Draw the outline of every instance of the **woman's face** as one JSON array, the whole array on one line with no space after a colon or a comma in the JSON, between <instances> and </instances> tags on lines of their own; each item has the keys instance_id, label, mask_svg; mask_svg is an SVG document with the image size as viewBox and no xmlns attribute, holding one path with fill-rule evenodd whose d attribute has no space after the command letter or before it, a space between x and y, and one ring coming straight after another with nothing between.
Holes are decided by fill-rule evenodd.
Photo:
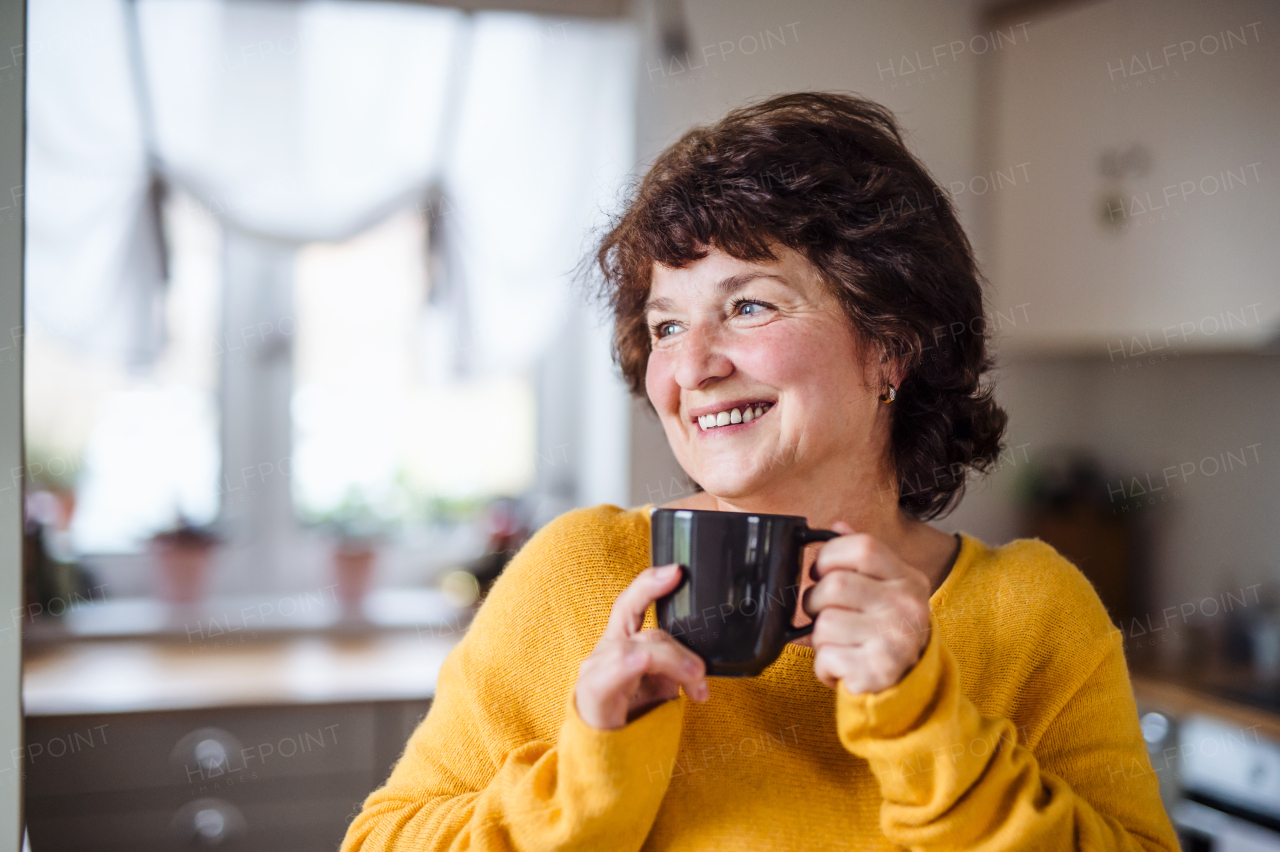
<instances>
[{"instance_id":1,"label":"woman's face","mask_svg":"<svg viewBox=\"0 0 1280 852\"><path fill-rule=\"evenodd\" d=\"M786 503L820 494L832 486L847 490L853 476L870 488L883 481L888 442L888 416L878 398L890 376L875 363L863 365L853 332L837 299L822 282L817 269L798 252L774 245L777 261L746 262L714 249L705 258L679 270L655 264L646 312L652 346L646 374L646 391L660 417L674 453L685 472L711 494L722 499Z\"/></svg>"}]
</instances>

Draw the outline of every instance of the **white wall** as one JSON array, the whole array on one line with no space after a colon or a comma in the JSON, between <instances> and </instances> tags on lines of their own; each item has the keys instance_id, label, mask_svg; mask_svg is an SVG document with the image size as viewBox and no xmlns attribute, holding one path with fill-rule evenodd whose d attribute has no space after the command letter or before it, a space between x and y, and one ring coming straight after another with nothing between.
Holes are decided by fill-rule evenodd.
<instances>
[{"instance_id":1,"label":"white wall","mask_svg":"<svg viewBox=\"0 0 1280 852\"><path fill-rule=\"evenodd\" d=\"M1280 452L1280 363L1274 355L1201 355L1184 353L1125 371L1106 357L1010 360L1001 368L997 396L1011 416L1009 444L1027 444L1031 460L1058 447L1084 447L1092 451L1113 474L1108 486L1118 507L1129 503L1131 519L1142 524L1152 543L1150 580L1142 606L1154 612L1261 582L1260 597L1280 592L1280 500L1274 495ZM1005 541L1020 534L1012 501L1017 468L1008 466L973 488L957 511L938 525L948 530L963 529L990 542ZM1157 490L1128 501L1134 475L1145 491L1148 477Z\"/></svg>"},{"instance_id":2,"label":"white wall","mask_svg":"<svg viewBox=\"0 0 1280 852\"><path fill-rule=\"evenodd\" d=\"M639 91L638 151L641 171L666 146L693 126L713 122L732 108L776 94L807 90L855 92L885 104L897 114L912 147L941 182L968 181L974 174L977 77L982 60L967 50L943 51L943 58L923 74L901 76L904 55L912 66L934 64L933 48L963 40L967 44L982 31L977 22L974 2L925 0L814 0L786 3L775 0L686 0L693 70L674 67L659 54L653 0L643 0L638 11L645 25ZM670 500L684 480L655 418L641 402L633 407L630 496L632 505ZM967 229L977 224L967 196L957 198Z\"/></svg>"}]
</instances>

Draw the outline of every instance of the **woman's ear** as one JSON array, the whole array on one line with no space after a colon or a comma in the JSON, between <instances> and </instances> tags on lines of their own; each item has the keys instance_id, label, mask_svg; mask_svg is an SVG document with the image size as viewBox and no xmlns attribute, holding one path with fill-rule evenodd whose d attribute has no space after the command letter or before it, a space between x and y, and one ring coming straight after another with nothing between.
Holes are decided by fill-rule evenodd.
<instances>
[{"instance_id":1,"label":"woman's ear","mask_svg":"<svg viewBox=\"0 0 1280 852\"><path fill-rule=\"evenodd\" d=\"M906 366L905 359L894 355L887 347L881 346L878 351L879 361L879 374L882 386L892 385L896 388L900 387L906 372Z\"/></svg>"},{"instance_id":2,"label":"woman's ear","mask_svg":"<svg viewBox=\"0 0 1280 852\"><path fill-rule=\"evenodd\" d=\"M889 381L896 388L900 387L905 376L906 372L905 364L900 358L890 362Z\"/></svg>"}]
</instances>

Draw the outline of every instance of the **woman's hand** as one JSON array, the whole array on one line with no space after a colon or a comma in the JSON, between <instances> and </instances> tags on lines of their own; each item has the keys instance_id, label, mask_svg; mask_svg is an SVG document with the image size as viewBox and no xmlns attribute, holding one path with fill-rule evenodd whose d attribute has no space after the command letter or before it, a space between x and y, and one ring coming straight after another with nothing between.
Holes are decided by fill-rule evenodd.
<instances>
[{"instance_id":1,"label":"woman's hand","mask_svg":"<svg viewBox=\"0 0 1280 852\"><path fill-rule=\"evenodd\" d=\"M842 535L824 544L812 569L817 582L805 593L804 610L815 620L811 639L816 652L814 672L832 690L841 682L849 693L878 692L897 683L919 659L930 638L930 581L924 573L899 559L887 546L869 535L855 534L850 526L839 521L831 527Z\"/></svg>"},{"instance_id":2,"label":"woman's hand","mask_svg":"<svg viewBox=\"0 0 1280 852\"><path fill-rule=\"evenodd\" d=\"M605 730L618 729L654 706L677 696L682 685L689 697L698 702L707 700L709 693L702 659L661 630L641 630L645 611L651 603L677 586L682 574L677 564L643 571L615 600L605 631L591 654L581 665L575 689L575 699L578 716L590 727Z\"/></svg>"}]
</instances>

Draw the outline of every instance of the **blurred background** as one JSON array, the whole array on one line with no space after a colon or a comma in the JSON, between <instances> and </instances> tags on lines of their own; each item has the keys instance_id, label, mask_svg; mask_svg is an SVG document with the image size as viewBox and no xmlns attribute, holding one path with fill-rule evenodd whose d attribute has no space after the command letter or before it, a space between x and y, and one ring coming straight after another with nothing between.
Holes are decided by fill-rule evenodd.
<instances>
[{"instance_id":1,"label":"blurred background","mask_svg":"<svg viewBox=\"0 0 1280 852\"><path fill-rule=\"evenodd\" d=\"M888 105L960 213L990 284L987 326L998 352L997 397L1011 414L1006 451L940 526L996 543L1032 535L1054 544L1091 578L1124 638L1153 762L1187 849L1280 849L1280 503L1274 496L1280 435L1280 161L1280 6L1258 0L953 0L505 0L434 3L351 0L33 0L28 4L26 235L26 325L0 348L24 347L26 465L12 474L25 488L24 602L12 619L23 639L26 742L9 768L25 775L28 836L32 849L332 848L430 704L438 668L510 555L542 524L577 505L666 503L691 491L645 401L630 400L609 358L607 320L584 293L581 262L652 158L689 128L771 94L802 90L854 91Z\"/></svg>"}]
</instances>

